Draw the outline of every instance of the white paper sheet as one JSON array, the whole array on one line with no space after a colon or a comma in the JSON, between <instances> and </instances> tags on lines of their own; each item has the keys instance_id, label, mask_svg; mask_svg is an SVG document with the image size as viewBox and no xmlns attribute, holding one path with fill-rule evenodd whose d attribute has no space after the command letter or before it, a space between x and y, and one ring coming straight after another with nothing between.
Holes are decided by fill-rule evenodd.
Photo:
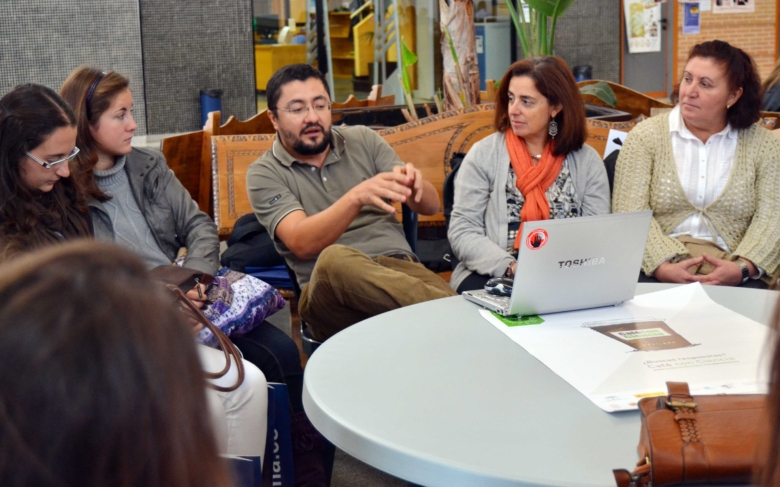
<instances>
[{"instance_id":1,"label":"white paper sheet","mask_svg":"<svg viewBox=\"0 0 780 487\"><path fill-rule=\"evenodd\" d=\"M638 400L643 397L666 394L666 381L688 382L692 394L741 393L766 393L768 357L764 357L769 329L712 301L699 283L695 283L637 297L618 306L544 315L528 323L509 326L500 318L485 310L480 311L483 317L600 407L609 412L636 409Z\"/></svg>"}]
</instances>

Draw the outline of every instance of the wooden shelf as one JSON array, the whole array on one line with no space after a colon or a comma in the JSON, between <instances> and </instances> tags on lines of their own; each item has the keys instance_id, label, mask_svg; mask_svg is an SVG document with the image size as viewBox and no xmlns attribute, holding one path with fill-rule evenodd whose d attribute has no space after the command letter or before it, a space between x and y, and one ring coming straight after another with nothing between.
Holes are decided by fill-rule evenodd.
<instances>
[{"instance_id":1,"label":"wooden shelf","mask_svg":"<svg viewBox=\"0 0 780 487\"><path fill-rule=\"evenodd\" d=\"M351 78L354 70L354 43L349 37L351 26L350 12L329 12L330 33L331 55L333 70L333 76L339 78Z\"/></svg>"},{"instance_id":2,"label":"wooden shelf","mask_svg":"<svg viewBox=\"0 0 780 487\"><path fill-rule=\"evenodd\" d=\"M351 25L350 12L329 12L329 21L330 35L331 39L338 38L349 38Z\"/></svg>"},{"instance_id":3,"label":"wooden shelf","mask_svg":"<svg viewBox=\"0 0 780 487\"><path fill-rule=\"evenodd\" d=\"M255 44L255 53L256 89L260 91L265 90L268 81L273 73L285 65L296 63L306 63L306 58L305 45L281 45L277 44L263 45Z\"/></svg>"}]
</instances>

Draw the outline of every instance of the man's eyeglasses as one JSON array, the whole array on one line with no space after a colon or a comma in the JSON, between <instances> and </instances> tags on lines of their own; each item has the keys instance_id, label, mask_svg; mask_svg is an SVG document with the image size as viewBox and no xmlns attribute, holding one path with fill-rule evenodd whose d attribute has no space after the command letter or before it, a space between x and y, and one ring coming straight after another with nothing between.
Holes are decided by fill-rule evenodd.
<instances>
[{"instance_id":1,"label":"man's eyeglasses","mask_svg":"<svg viewBox=\"0 0 780 487\"><path fill-rule=\"evenodd\" d=\"M74 147L72 152L66 157L62 159L54 161L45 161L40 159L29 152L26 152L26 155L45 168L50 169L62 163L72 160L80 151L78 147Z\"/></svg>"},{"instance_id":2,"label":"man's eyeglasses","mask_svg":"<svg viewBox=\"0 0 780 487\"><path fill-rule=\"evenodd\" d=\"M281 108L279 109L288 113L294 117L301 117L305 116L310 108L313 108L318 115L323 114L331 110L331 102L317 102L309 106L305 106L302 104L294 104L286 108Z\"/></svg>"}]
</instances>

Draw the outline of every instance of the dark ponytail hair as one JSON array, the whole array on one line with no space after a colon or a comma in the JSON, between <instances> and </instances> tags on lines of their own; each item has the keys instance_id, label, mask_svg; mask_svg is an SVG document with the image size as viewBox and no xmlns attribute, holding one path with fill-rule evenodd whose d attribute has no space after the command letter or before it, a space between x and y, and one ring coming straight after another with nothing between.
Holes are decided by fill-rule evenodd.
<instances>
[{"instance_id":1,"label":"dark ponytail hair","mask_svg":"<svg viewBox=\"0 0 780 487\"><path fill-rule=\"evenodd\" d=\"M701 43L694 46L689 53L688 61L696 57L710 59L721 66L728 81L729 90L733 92L743 88L742 94L735 104L727 109L727 121L734 129L745 129L758 121L760 117L761 93L761 83L757 68L753 59L741 49L719 40L714 40ZM674 104L679 102L679 81L672 94L671 99Z\"/></svg>"},{"instance_id":2,"label":"dark ponytail hair","mask_svg":"<svg viewBox=\"0 0 780 487\"><path fill-rule=\"evenodd\" d=\"M73 181L68 178L60 180L50 192L43 193L27 187L22 178L21 165L27 152L33 151L58 129L65 127L75 127L76 121L74 113L63 99L51 89L38 84L25 84L17 86L0 100L0 237L2 244L0 250L4 256L10 251L20 251L40 246L56 238L53 233L66 237L88 232L88 224L83 216L87 213L86 199Z\"/></svg>"}]
</instances>

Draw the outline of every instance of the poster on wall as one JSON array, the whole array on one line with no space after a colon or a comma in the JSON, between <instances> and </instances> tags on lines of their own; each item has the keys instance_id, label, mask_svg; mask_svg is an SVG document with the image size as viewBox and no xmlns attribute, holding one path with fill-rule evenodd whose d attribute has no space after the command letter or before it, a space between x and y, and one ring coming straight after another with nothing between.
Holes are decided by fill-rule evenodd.
<instances>
[{"instance_id":1,"label":"poster on wall","mask_svg":"<svg viewBox=\"0 0 780 487\"><path fill-rule=\"evenodd\" d=\"M750 13L755 11L755 0L714 0L712 11L716 14L727 13Z\"/></svg>"},{"instance_id":2,"label":"poster on wall","mask_svg":"<svg viewBox=\"0 0 780 487\"><path fill-rule=\"evenodd\" d=\"M700 34L700 11L698 3L684 3L683 24L683 34Z\"/></svg>"},{"instance_id":3,"label":"poster on wall","mask_svg":"<svg viewBox=\"0 0 780 487\"><path fill-rule=\"evenodd\" d=\"M652 0L624 0L624 6L626 33L630 53L661 52L661 5Z\"/></svg>"}]
</instances>

